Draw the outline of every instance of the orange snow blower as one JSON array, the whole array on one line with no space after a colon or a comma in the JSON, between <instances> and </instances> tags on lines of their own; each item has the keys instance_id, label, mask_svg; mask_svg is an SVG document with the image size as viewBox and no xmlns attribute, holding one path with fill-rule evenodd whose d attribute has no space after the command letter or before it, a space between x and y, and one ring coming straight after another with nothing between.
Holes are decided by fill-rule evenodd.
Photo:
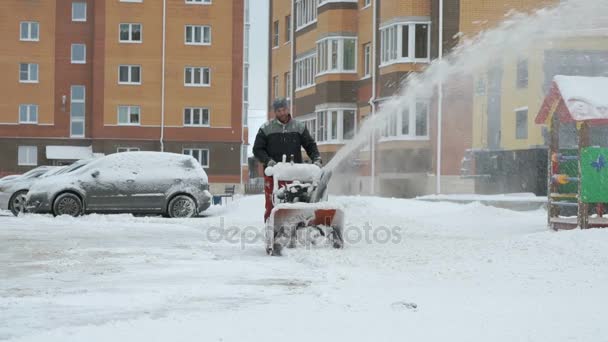
<instances>
[{"instance_id":1,"label":"orange snow blower","mask_svg":"<svg viewBox=\"0 0 608 342\"><path fill-rule=\"evenodd\" d=\"M341 209L327 202L327 185L331 177L331 172L312 164L298 164L282 162L265 169L265 175L273 177L273 186L272 199L274 207L266 224L266 250L269 255L281 255L281 251L284 247L293 248L300 246L308 247L328 245L334 248L342 248L344 244L343 237L344 214Z\"/></svg>"}]
</instances>

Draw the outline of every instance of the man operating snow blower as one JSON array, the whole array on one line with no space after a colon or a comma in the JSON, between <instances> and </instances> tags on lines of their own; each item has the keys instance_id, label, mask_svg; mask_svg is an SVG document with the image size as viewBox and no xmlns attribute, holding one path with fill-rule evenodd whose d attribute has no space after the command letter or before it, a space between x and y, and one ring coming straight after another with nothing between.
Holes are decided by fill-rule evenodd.
<instances>
[{"instance_id":1,"label":"man operating snow blower","mask_svg":"<svg viewBox=\"0 0 608 342\"><path fill-rule=\"evenodd\" d=\"M279 255L284 243L289 247L295 247L298 230L312 227L322 237L332 241L333 247L342 248L342 228L343 214L341 210L316 203L326 199L326 190L331 172L323 172L321 158L315 141L303 122L292 119L286 99L276 99L273 103L275 118L263 124L257 133L253 148L254 155L265 167L265 206L264 221L266 225L266 250L268 254ZM305 150L313 164L302 164L301 147Z\"/></svg>"}]
</instances>

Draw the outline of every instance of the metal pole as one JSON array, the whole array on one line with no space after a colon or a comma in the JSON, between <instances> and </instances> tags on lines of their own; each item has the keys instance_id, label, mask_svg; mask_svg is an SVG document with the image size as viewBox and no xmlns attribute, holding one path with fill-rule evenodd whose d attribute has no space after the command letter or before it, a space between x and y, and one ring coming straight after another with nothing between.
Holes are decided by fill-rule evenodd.
<instances>
[{"instance_id":1,"label":"metal pole","mask_svg":"<svg viewBox=\"0 0 608 342\"><path fill-rule=\"evenodd\" d=\"M165 115L165 62L166 40L166 0L163 0L163 6L162 29L162 57L161 93L161 127L160 144L160 148L161 152L164 152L164 137Z\"/></svg>"},{"instance_id":2,"label":"metal pole","mask_svg":"<svg viewBox=\"0 0 608 342\"><path fill-rule=\"evenodd\" d=\"M442 122L443 88L443 81L440 79L438 87L438 95L437 118L437 143L436 164L437 168L436 173L436 193L439 194L441 193L441 171L442 149ZM439 0L439 45L438 58L441 62L443 55L443 0Z\"/></svg>"},{"instance_id":3,"label":"metal pole","mask_svg":"<svg viewBox=\"0 0 608 342\"><path fill-rule=\"evenodd\" d=\"M372 96L369 102L370 102L373 117L376 113L376 106L375 102L376 98L376 52L377 20L377 5L379 0L374 0L372 4L373 5L372 32ZM375 194L375 184L376 176L375 178L376 169L375 165L376 161L375 152L375 128L372 128L372 132L370 140L370 167L371 165L370 176L371 181L370 188L370 194L373 195Z\"/></svg>"}]
</instances>

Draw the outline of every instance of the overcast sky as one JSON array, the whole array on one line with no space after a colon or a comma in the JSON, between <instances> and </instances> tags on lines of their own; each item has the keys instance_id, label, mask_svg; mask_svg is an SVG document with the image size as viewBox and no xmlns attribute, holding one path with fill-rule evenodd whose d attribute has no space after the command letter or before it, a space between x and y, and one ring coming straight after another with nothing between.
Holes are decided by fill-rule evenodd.
<instances>
[{"instance_id":1,"label":"overcast sky","mask_svg":"<svg viewBox=\"0 0 608 342\"><path fill-rule=\"evenodd\" d=\"M248 124L249 130L250 156L252 146L259 127L267 119L267 112L266 108L268 91L268 0L250 0L250 24L249 61L250 65L249 74L249 117Z\"/></svg>"}]
</instances>

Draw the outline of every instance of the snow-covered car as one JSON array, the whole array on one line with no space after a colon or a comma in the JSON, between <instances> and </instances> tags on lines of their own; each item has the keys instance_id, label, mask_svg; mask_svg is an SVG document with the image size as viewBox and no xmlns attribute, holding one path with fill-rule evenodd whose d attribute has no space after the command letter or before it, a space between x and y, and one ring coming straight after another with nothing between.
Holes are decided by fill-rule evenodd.
<instances>
[{"instance_id":1,"label":"snow-covered car","mask_svg":"<svg viewBox=\"0 0 608 342\"><path fill-rule=\"evenodd\" d=\"M205 210L210 206L211 198L208 188L208 178L200 164L191 156L179 154L159 152L126 152L113 154L96 159L78 169L38 181L30 190L27 197L27 211L35 213L51 213L55 215L65 215L78 216L85 213L118 213L161 214L173 217L192 217Z\"/></svg>"},{"instance_id":2,"label":"snow-covered car","mask_svg":"<svg viewBox=\"0 0 608 342\"><path fill-rule=\"evenodd\" d=\"M25 205L26 195L32 184L45 174L47 173L56 171L60 167L46 166L40 166L16 177L0 182L0 209L9 210L15 215L17 215L25 209Z\"/></svg>"}]
</instances>

